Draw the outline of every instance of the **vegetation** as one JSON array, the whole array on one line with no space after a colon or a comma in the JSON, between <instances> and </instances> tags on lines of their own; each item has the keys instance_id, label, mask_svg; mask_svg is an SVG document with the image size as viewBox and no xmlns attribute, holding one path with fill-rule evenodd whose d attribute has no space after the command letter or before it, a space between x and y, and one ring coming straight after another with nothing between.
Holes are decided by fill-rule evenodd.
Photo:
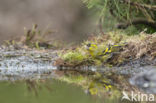
<instances>
[{"instance_id":1,"label":"vegetation","mask_svg":"<svg viewBox=\"0 0 156 103\"><path fill-rule=\"evenodd\" d=\"M87 41L83 42L81 46L79 46L75 49L74 50L70 49L61 53L60 52L60 56L59 61L60 59L62 60L57 62L57 60L56 59L56 64L59 65L71 67L75 66L90 65L94 65L98 66L105 65L111 66L112 65L119 65L123 64L128 61L132 59L142 58L144 55L149 56L152 58L154 58L156 49L155 50L156 42L156 38L155 34L151 35L147 35L146 33L140 33L140 35L132 36L127 36L123 33L118 31L113 31L115 32L110 32L106 35L93 36L88 39ZM89 44L89 48L88 46Z\"/></svg>"},{"instance_id":2,"label":"vegetation","mask_svg":"<svg viewBox=\"0 0 156 103\"><path fill-rule=\"evenodd\" d=\"M37 89L41 87L37 85L39 81L44 82L44 79L51 78L51 76L60 81L64 81L69 83L78 85L82 87L86 93L95 96L103 97L115 100L120 100L122 95L121 91L125 90L126 92L131 91L138 92L138 90L132 86L129 82L129 76L135 72L131 69L134 69L131 65L136 61L140 64L146 62L151 66L156 65L156 34L154 33L156 30L156 4L155 0L83 0L87 5L87 7L97 10L97 15L99 15L99 23L100 33L97 35L90 35L87 40L84 40L81 44L68 47L59 48L63 44L58 41L53 41L48 39L48 35L53 32L47 30L43 31L39 30L35 23L31 29L25 29L24 35L19 41L11 40L5 42L7 48L0 48L1 52L1 62L0 67L7 69L4 73L3 69L2 73L11 80L12 75L6 74L9 67L13 68L18 67L17 71L10 71L17 75L22 81L25 77L17 74L18 70L22 70L23 71L18 73L25 73L27 78L29 77L26 81L29 90L34 92L37 96ZM125 30L119 30L117 29L105 32L103 31L104 27L103 27L109 19L109 17L112 22L114 20L110 18L114 18L119 24L115 25L120 29L127 29ZM24 72L25 69L21 69L27 66L26 70L30 68L30 66L35 69L27 75L27 72ZM76 29L71 26L67 26L67 29ZM137 70L138 71L137 65L134 65ZM133 72L133 73L129 74L129 70ZM126 72L125 74L120 73L122 72ZM130 63L130 70L128 67ZM47 71L43 69L46 67ZM9 47L15 47L12 49ZM65 24L68 20L64 22ZM81 17L77 17L78 19ZM40 65L41 69L39 69Z\"/></svg>"},{"instance_id":3,"label":"vegetation","mask_svg":"<svg viewBox=\"0 0 156 103\"><path fill-rule=\"evenodd\" d=\"M38 25L37 24L33 24L31 29L24 28L24 35L22 37L21 36L19 40L7 40L3 43L7 46L10 46L11 45L15 47L19 47L21 48L22 46L26 48L30 48L43 49L41 48L48 49L54 49L62 47L62 43L59 41L52 41L48 39L48 35L52 33L52 31L48 30L44 30L42 31L38 29Z\"/></svg>"},{"instance_id":4,"label":"vegetation","mask_svg":"<svg viewBox=\"0 0 156 103\"><path fill-rule=\"evenodd\" d=\"M86 71L84 73L84 70L76 69L74 68L86 66L106 67L119 66L123 65L128 62L137 59L142 59L145 55L149 60L153 60L156 56L156 35L154 34L149 35L144 32L139 33L139 35L135 35L133 32L133 36L131 36L125 35L125 32L117 30L118 31L113 31L105 33L105 35L92 36L88 37L89 38L80 44L82 45L78 45L74 47L70 47L69 49L65 48L63 50L59 50L57 51L58 55L59 58L56 59L54 65L58 67L66 67L67 70L63 70L63 75L56 79L58 79L66 82L75 84L81 86L88 94L108 97L113 99L114 101L114 98L119 99L120 99L121 95L122 95L120 91L127 87L131 88L131 84L127 83L127 78L129 77L124 77L123 75L119 75L115 73L111 72L106 72L102 73L98 72ZM38 30L36 25L35 24L31 30L26 30L25 36L22 42L20 42L24 45L28 46L28 48L36 48L37 50L44 47L45 49L50 49L50 47L46 47L38 44L46 43L50 46L51 44L47 42L46 42L44 37L40 35L40 31ZM12 40L12 41L7 42L8 45L16 45L16 41ZM8 55L7 57L8 59L12 56ZM68 67L73 69L67 69Z\"/></svg>"},{"instance_id":5,"label":"vegetation","mask_svg":"<svg viewBox=\"0 0 156 103\"><path fill-rule=\"evenodd\" d=\"M152 33L155 32L156 24L156 6L155 8L156 3L155 0L83 0L85 4L86 3L88 7L89 8L93 8L97 10L101 22L105 23L110 19L106 18L106 17L110 16L117 20L120 23L116 25L118 29L119 28L125 29L129 26L134 24L137 29L143 30L146 28L148 28L148 33Z\"/></svg>"}]
</instances>

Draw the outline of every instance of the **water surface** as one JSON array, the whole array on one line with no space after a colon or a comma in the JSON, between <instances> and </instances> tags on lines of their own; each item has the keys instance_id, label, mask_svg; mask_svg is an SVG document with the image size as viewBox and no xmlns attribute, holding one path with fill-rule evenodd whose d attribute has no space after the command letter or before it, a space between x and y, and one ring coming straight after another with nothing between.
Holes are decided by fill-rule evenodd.
<instances>
[{"instance_id":1,"label":"water surface","mask_svg":"<svg viewBox=\"0 0 156 103\"><path fill-rule=\"evenodd\" d=\"M94 99L89 95L85 94L83 90L79 87L69 84L55 80L47 80L49 81L45 81L33 83L32 84L27 81L17 81L13 83L4 81L2 82L0 82L0 103L102 103L98 100Z\"/></svg>"}]
</instances>

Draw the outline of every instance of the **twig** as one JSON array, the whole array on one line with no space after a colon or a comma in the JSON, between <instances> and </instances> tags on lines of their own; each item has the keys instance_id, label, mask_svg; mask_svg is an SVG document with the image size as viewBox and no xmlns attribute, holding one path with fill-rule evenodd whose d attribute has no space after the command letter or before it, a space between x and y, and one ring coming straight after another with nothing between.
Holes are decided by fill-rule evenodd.
<instances>
[{"instance_id":1,"label":"twig","mask_svg":"<svg viewBox=\"0 0 156 103\"><path fill-rule=\"evenodd\" d=\"M136 2L132 2L129 0L122 0L123 3L130 4L130 5L139 7L151 10L156 11L156 5L155 5L151 6L153 5L141 4L140 2L140 4Z\"/></svg>"},{"instance_id":2,"label":"twig","mask_svg":"<svg viewBox=\"0 0 156 103\"><path fill-rule=\"evenodd\" d=\"M119 29L125 29L129 26L132 25L143 24L151 27L155 29L156 29L156 22L152 22L148 20L142 18L138 18L138 19L131 20L131 22L127 22L118 24L116 27Z\"/></svg>"},{"instance_id":3,"label":"twig","mask_svg":"<svg viewBox=\"0 0 156 103\"><path fill-rule=\"evenodd\" d=\"M99 22L99 26L100 32L103 36L104 35L102 23L102 17L100 17Z\"/></svg>"}]
</instances>

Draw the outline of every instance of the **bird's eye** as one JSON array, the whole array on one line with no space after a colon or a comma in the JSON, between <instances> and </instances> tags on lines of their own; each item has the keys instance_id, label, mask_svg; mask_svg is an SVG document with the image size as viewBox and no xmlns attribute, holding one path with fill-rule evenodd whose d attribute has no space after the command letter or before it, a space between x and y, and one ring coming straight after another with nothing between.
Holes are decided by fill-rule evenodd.
<instances>
[{"instance_id":1,"label":"bird's eye","mask_svg":"<svg viewBox=\"0 0 156 103\"><path fill-rule=\"evenodd\" d=\"M86 45L89 47L92 45L89 43Z\"/></svg>"}]
</instances>

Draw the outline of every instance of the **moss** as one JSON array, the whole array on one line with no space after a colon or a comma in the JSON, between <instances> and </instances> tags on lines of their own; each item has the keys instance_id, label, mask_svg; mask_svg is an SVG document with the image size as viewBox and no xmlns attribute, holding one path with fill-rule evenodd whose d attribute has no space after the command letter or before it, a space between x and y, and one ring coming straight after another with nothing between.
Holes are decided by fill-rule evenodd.
<instances>
[{"instance_id":1,"label":"moss","mask_svg":"<svg viewBox=\"0 0 156 103\"><path fill-rule=\"evenodd\" d=\"M94 62L96 66L101 66L102 64L101 60L95 59L94 58Z\"/></svg>"},{"instance_id":2,"label":"moss","mask_svg":"<svg viewBox=\"0 0 156 103\"><path fill-rule=\"evenodd\" d=\"M65 53L62 57L65 62L74 63L79 63L83 61L84 60L84 56L79 52L74 51L70 51L70 52Z\"/></svg>"},{"instance_id":3,"label":"moss","mask_svg":"<svg viewBox=\"0 0 156 103\"><path fill-rule=\"evenodd\" d=\"M156 47L155 46L156 38L155 34L151 35L147 35L146 33L142 32L138 35L130 36L125 35L125 33L120 31L114 31L112 32L108 32L107 35L103 35L93 36L90 37L79 46L74 51L69 49L66 53L63 52L61 56L61 57L65 62L75 64L82 62L83 65L94 65L98 66L105 65L119 65L125 62L126 61L128 61L129 57L132 57L132 59L140 58L144 55L156 56L154 52ZM94 45L94 48L88 49L86 49L87 44L89 44L89 43ZM108 48L110 48L108 53L103 52Z\"/></svg>"}]
</instances>

